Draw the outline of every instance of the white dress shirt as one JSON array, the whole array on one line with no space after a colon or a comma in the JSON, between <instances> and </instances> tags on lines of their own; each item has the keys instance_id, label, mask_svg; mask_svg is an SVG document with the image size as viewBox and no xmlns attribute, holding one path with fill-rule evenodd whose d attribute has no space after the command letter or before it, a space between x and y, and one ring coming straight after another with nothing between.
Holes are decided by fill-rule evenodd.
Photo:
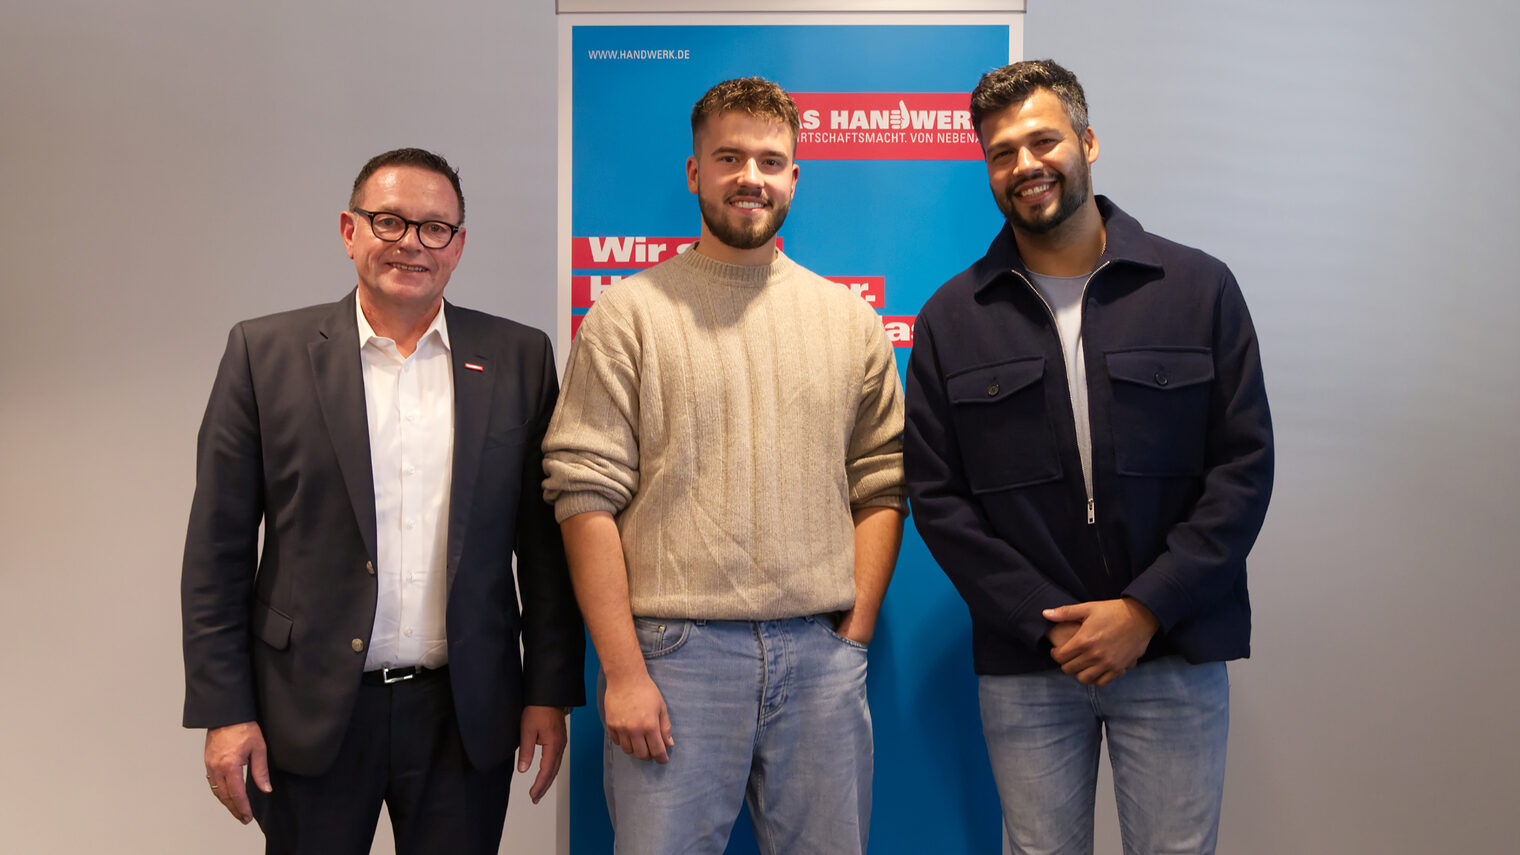
<instances>
[{"instance_id":1,"label":"white dress shirt","mask_svg":"<svg viewBox=\"0 0 1520 855\"><path fill-rule=\"evenodd\" d=\"M415 665L438 669L448 661L445 629L446 557L454 431L453 385L449 338L442 307L409 357L402 357L394 340L376 335L355 299L371 452L377 531L377 607L364 670Z\"/></svg>"}]
</instances>

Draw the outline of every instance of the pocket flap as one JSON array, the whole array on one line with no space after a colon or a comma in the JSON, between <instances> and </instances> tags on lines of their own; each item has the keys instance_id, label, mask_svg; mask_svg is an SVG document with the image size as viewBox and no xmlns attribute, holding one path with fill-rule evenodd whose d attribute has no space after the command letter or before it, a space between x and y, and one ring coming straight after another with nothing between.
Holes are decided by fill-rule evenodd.
<instances>
[{"instance_id":1,"label":"pocket flap","mask_svg":"<svg viewBox=\"0 0 1520 855\"><path fill-rule=\"evenodd\" d=\"M1175 390L1207 382L1213 379L1214 371L1211 351L1205 348L1187 349L1147 349L1105 353L1107 367L1111 380L1138 384L1157 390Z\"/></svg>"},{"instance_id":2,"label":"pocket flap","mask_svg":"<svg viewBox=\"0 0 1520 855\"><path fill-rule=\"evenodd\" d=\"M967 370L948 378L946 385L949 401L958 404L995 403L1040 380L1044 372L1044 357L1036 356Z\"/></svg>"},{"instance_id":3,"label":"pocket flap","mask_svg":"<svg viewBox=\"0 0 1520 855\"><path fill-rule=\"evenodd\" d=\"M263 603L255 602L251 617L251 626L253 634L267 644L277 650L284 650L288 645L293 625L292 619Z\"/></svg>"}]
</instances>

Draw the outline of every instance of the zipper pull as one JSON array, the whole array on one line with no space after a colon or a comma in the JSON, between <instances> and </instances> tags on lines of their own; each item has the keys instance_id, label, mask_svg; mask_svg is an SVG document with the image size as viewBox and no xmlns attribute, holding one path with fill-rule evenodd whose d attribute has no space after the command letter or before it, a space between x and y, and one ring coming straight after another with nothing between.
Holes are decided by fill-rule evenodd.
<instances>
[{"instance_id":1,"label":"zipper pull","mask_svg":"<svg viewBox=\"0 0 1520 855\"><path fill-rule=\"evenodd\" d=\"M1093 499L1089 498L1087 502L1087 524L1091 525L1095 524L1095 503Z\"/></svg>"}]
</instances>

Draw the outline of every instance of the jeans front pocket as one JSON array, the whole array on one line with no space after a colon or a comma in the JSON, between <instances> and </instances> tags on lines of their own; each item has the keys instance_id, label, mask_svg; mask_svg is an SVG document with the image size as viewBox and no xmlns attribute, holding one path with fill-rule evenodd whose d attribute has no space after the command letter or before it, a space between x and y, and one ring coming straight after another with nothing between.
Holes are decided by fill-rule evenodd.
<instances>
[{"instance_id":1,"label":"jeans front pocket","mask_svg":"<svg viewBox=\"0 0 1520 855\"><path fill-rule=\"evenodd\" d=\"M820 614L805 617L804 620L821 628L833 641L850 648L861 651L869 650L867 645L839 634L837 630L839 619L835 614Z\"/></svg>"},{"instance_id":2,"label":"jeans front pocket","mask_svg":"<svg viewBox=\"0 0 1520 855\"><path fill-rule=\"evenodd\" d=\"M634 619L635 632L643 655L646 660L665 656L678 650L688 639L693 623L685 619L663 619L636 617Z\"/></svg>"}]
</instances>

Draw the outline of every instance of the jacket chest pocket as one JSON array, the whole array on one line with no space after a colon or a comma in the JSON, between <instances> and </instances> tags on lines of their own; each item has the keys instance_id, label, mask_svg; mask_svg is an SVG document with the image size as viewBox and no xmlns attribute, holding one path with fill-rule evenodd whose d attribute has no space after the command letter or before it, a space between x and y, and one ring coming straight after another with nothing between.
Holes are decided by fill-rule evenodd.
<instances>
[{"instance_id":1,"label":"jacket chest pocket","mask_svg":"<svg viewBox=\"0 0 1520 855\"><path fill-rule=\"evenodd\" d=\"M1048 482L1061 478L1061 468L1047 404L1044 357L1032 357L963 371L947 378L947 395L961 452L963 470L973 493L984 493Z\"/></svg>"},{"instance_id":2,"label":"jacket chest pocket","mask_svg":"<svg viewBox=\"0 0 1520 855\"><path fill-rule=\"evenodd\" d=\"M1105 353L1105 359L1112 391L1110 419L1115 450L1116 470L1120 475L1159 477L1200 475L1205 464L1209 403L1214 372L1212 354L1208 348L1151 348Z\"/></svg>"}]
</instances>

